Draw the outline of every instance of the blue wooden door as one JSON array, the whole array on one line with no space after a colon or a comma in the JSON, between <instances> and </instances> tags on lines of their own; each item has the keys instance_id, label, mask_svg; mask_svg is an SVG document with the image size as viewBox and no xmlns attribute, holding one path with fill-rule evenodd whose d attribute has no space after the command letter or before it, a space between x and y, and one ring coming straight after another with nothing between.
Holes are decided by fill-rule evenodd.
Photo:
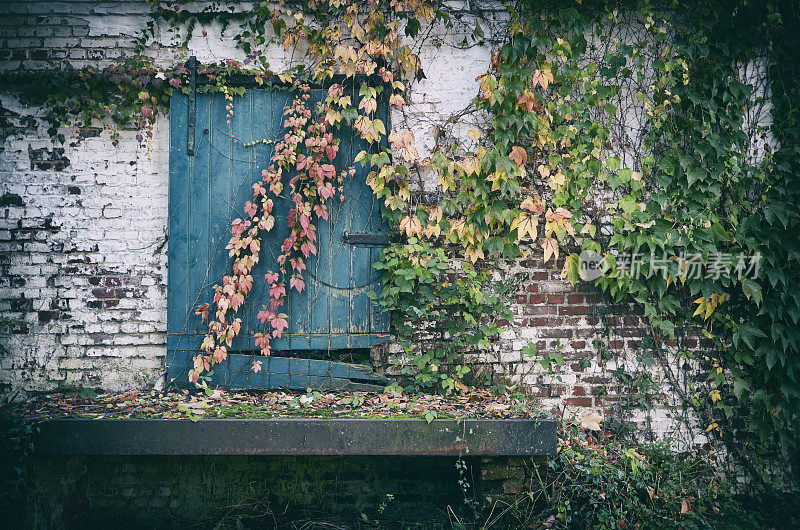
<instances>
[{"instance_id":1,"label":"blue wooden door","mask_svg":"<svg viewBox=\"0 0 800 530\"><path fill-rule=\"evenodd\" d=\"M168 256L168 380L184 378L208 328L194 312L196 307L213 299L212 286L230 271L231 261L225 248L230 236L231 220L245 217L243 206L252 196L252 183L261 180L261 171L268 166L275 138L282 134L283 109L292 102L293 94L282 90L254 89L235 99L232 116L227 110L223 95L197 94L193 125L190 119L189 96L174 94L171 103L170 188L170 226ZM318 220L318 254L307 259L306 288L301 294L291 289L284 311L289 315L289 325L281 338L271 340L274 356L286 352L367 348L388 340L388 317L366 296L369 291L380 292L379 275L372 266L383 248L373 238L354 235L386 235L380 212L380 206L365 181L366 171L357 163L355 176L345 179L342 200L329 200L329 221ZM259 262L253 270L254 287L237 314L243 321L241 331L232 344L230 360L215 368L216 379L230 383L226 370L242 371L246 357L255 351L253 334L265 329L255 316L269 297L263 277L267 270L277 270L276 257L289 230L285 219L291 205L290 197L282 197L274 203L275 227L263 238ZM336 169L352 166L356 154L370 146L350 130L343 130L337 135L341 141ZM269 381L259 383L248 376L247 386L277 386ZM325 98L326 90L313 90L312 99ZM189 150L191 134L195 142Z\"/></svg>"}]
</instances>

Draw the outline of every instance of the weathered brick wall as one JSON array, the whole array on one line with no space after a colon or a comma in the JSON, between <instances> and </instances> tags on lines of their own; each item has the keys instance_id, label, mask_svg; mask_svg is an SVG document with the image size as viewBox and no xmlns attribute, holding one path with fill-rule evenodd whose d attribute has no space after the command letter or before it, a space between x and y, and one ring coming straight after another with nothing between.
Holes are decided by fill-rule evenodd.
<instances>
[{"instance_id":1,"label":"weathered brick wall","mask_svg":"<svg viewBox=\"0 0 800 530\"><path fill-rule=\"evenodd\" d=\"M0 524L9 523L16 528L44 529L55 528L104 528L117 525L123 528L234 527L238 521L247 527L301 527L304 521L324 521L331 524L339 520L351 522L361 519L390 521L389 527L401 527L403 521L416 524L430 522L432 527L439 527L446 522L448 505L457 514L464 510L465 492L460 484L455 457L254 457L250 456L180 457L129 456L71 457L41 457L34 459L24 487L28 493L18 512ZM470 460L465 463L471 485L480 473ZM470 485L466 492L469 497L475 494Z\"/></svg>"},{"instance_id":2,"label":"weathered brick wall","mask_svg":"<svg viewBox=\"0 0 800 530\"><path fill-rule=\"evenodd\" d=\"M66 131L66 145L54 147L41 120L43 109L30 104L24 95L7 88L0 96L0 369L0 388L3 393L52 389L58 385L103 387L109 390L153 385L164 373L166 317L166 265L169 123L163 117L157 120L150 154L138 145L135 131L122 131L115 147L107 130ZM610 374L622 363L638 363L630 354L642 336L637 315L617 316L588 285L572 286L560 277L561 265L543 264L541 250L533 247L530 256L497 273L525 277L513 306L515 318L503 335L492 370L528 384L546 407L587 407L610 410L630 397L630 390L619 386ZM133 51L133 39L151 19L145 2L138 0L48 2L15 0L0 4L0 71L59 67L65 60L77 67L102 66ZM474 77L487 70L491 46L454 47L461 38L457 33L427 40L421 53L426 79L414 84L404 114L392 118L414 129L422 156L436 144L438 126L469 105L479 86ZM188 48L202 63L244 56L216 23L196 30ZM146 51L164 65L186 58L164 27ZM538 344L541 357L558 350L566 363L553 374L520 353L530 341ZM654 415L643 411L636 419L664 434L672 425L669 408ZM281 48L268 54L274 71L287 61ZM614 360L600 358L603 347L615 351ZM476 115L465 120L464 129L481 120ZM433 189L433 180L426 179L421 186ZM614 330L613 337L603 328L606 323ZM656 380L667 397L670 389Z\"/></svg>"}]
</instances>

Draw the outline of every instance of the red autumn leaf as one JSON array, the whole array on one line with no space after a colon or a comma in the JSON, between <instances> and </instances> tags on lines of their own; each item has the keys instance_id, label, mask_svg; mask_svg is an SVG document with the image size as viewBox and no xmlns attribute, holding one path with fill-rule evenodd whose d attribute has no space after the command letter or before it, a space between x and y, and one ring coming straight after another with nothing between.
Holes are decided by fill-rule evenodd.
<instances>
[{"instance_id":1,"label":"red autumn leaf","mask_svg":"<svg viewBox=\"0 0 800 530\"><path fill-rule=\"evenodd\" d=\"M284 299L282 298L278 298L280 299L271 299L269 303L269 307L271 311L276 311L278 307L282 306L284 303Z\"/></svg>"},{"instance_id":2,"label":"red autumn leaf","mask_svg":"<svg viewBox=\"0 0 800 530\"><path fill-rule=\"evenodd\" d=\"M279 278L279 274L270 270L265 275L265 279L267 283L272 284L277 282Z\"/></svg>"},{"instance_id":3,"label":"red autumn leaf","mask_svg":"<svg viewBox=\"0 0 800 530\"><path fill-rule=\"evenodd\" d=\"M238 218L231 222L231 231L233 236L237 236L241 235L245 228L244 222ZM233 243L233 238L230 242Z\"/></svg>"},{"instance_id":4,"label":"red autumn leaf","mask_svg":"<svg viewBox=\"0 0 800 530\"><path fill-rule=\"evenodd\" d=\"M284 241L281 248L283 252L288 252L293 246L297 239L297 236L293 233L291 233Z\"/></svg>"},{"instance_id":5,"label":"red autumn leaf","mask_svg":"<svg viewBox=\"0 0 800 530\"><path fill-rule=\"evenodd\" d=\"M301 276L292 276L290 279L290 289L295 288L298 292L302 292L305 287L305 283Z\"/></svg>"},{"instance_id":6,"label":"red autumn leaf","mask_svg":"<svg viewBox=\"0 0 800 530\"><path fill-rule=\"evenodd\" d=\"M283 282L274 285L270 289L270 297L276 299L280 298L286 295L285 287Z\"/></svg>"},{"instance_id":7,"label":"red autumn leaf","mask_svg":"<svg viewBox=\"0 0 800 530\"><path fill-rule=\"evenodd\" d=\"M319 167L317 172L320 177L330 180L334 178L336 173L335 174L335 169L333 165L329 164L324 164Z\"/></svg>"},{"instance_id":8,"label":"red autumn leaf","mask_svg":"<svg viewBox=\"0 0 800 530\"><path fill-rule=\"evenodd\" d=\"M257 210L257 205L251 202L252 201L246 201L244 209L248 216L252 218L256 216Z\"/></svg>"},{"instance_id":9,"label":"red autumn leaf","mask_svg":"<svg viewBox=\"0 0 800 530\"><path fill-rule=\"evenodd\" d=\"M239 307L243 304L244 300L244 295L240 292L236 292L230 297L230 301L231 307L234 311L237 311Z\"/></svg>"},{"instance_id":10,"label":"red autumn leaf","mask_svg":"<svg viewBox=\"0 0 800 530\"><path fill-rule=\"evenodd\" d=\"M290 260L291 268L299 272L306 269L306 267L305 263L302 259L298 258L293 258Z\"/></svg>"},{"instance_id":11,"label":"red autumn leaf","mask_svg":"<svg viewBox=\"0 0 800 530\"><path fill-rule=\"evenodd\" d=\"M197 308L195 312L195 315L201 315L203 321L207 320L209 311L209 303L204 303Z\"/></svg>"},{"instance_id":12,"label":"red autumn leaf","mask_svg":"<svg viewBox=\"0 0 800 530\"><path fill-rule=\"evenodd\" d=\"M262 362L257 360L254 360L253 363L253 367L252 365L253 372L257 373L261 371L262 367Z\"/></svg>"},{"instance_id":13,"label":"red autumn leaf","mask_svg":"<svg viewBox=\"0 0 800 530\"><path fill-rule=\"evenodd\" d=\"M253 184L254 196L258 196L259 195L263 196L266 194L266 190L260 182L257 182Z\"/></svg>"},{"instance_id":14,"label":"red autumn leaf","mask_svg":"<svg viewBox=\"0 0 800 530\"><path fill-rule=\"evenodd\" d=\"M326 157L331 160L335 159L338 151L338 145L336 144L332 144L327 146L326 145L325 151Z\"/></svg>"},{"instance_id":15,"label":"red autumn leaf","mask_svg":"<svg viewBox=\"0 0 800 530\"><path fill-rule=\"evenodd\" d=\"M239 285L243 292L245 294L249 293L252 289L253 280L252 276L248 274L249 275L244 275L239 277Z\"/></svg>"},{"instance_id":16,"label":"red autumn leaf","mask_svg":"<svg viewBox=\"0 0 800 530\"><path fill-rule=\"evenodd\" d=\"M255 340L255 347L262 349L266 348L269 349L269 341L271 337L269 333L263 334L259 332L254 334Z\"/></svg>"},{"instance_id":17,"label":"red autumn leaf","mask_svg":"<svg viewBox=\"0 0 800 530\"><path fill-rule=\"evenodd\" d=\"M214 352L213 356L215 361L218 363L223 362L227 357L227 349L223 346L219 346Z\"/></svg>"},{"instance_id":18,"label":"red autumn leaf","mask_svg":"<svg viewBox=\"0 0 800 530\"><path fill-rule=\"evenodd\" d=\"M274 315L271 311L267 310L267 306L263 306L263 309L257 314L257 318L262 324L266 323L266 321L274 319Z\"/></svg>"},{"instance_id":19,"label":"red autumn leaf","mask_svg":"<svg viewBox=\"0 0 800 530\"><path fill-rule=\"evenodd\" d=\"M318 195L323 199L327 199L335 195L335 190L329 181L323 185L319 185L317 189Z\"/></svg>"},{"instance_id":20,"label":"red autumn leaf","mask_svg":"<svg viewBox=\"0 0 800 530\"><path fill-rule=\"evenodd\" d=\"M316 215L320 218L324 220L328 220L329 216L327 208L324 204L317 204L314 208Z\"/></svg>"},{"instance_id":21,"label":"red autumn leaf","mask_svg":"<svg viewBox=\"0 0 800 530\"><path fill-rule=\"evenodd\" d=\"M217 310L217 316L220 320L224 319L224 315L227 311L230 306L230 299L222 297L217 301L218 312Z\"/></svg>"},{"instance_id":22,"label":"red autumn leaf","mask_svg":"<svg viewBox=\"0 0 800 530\"><path fill-rule=\"evenodd\" d=\"M262 218L259 224L259 228L260 228L268 232L273 228L275 223L275 218L271 215Z\"/></svg>"},{"instance_id":23,"label":"red autumn leaf","mask_svg":"<svg viewBox=\"0 0 800 530\"><path fill-rule=\"evenodd\" d=\"M314 163L313 157L306 157L302 154L297 155L296 167L298 171L302 171L307 168L311 168Z\"/></svg>"},{"instance_id":24,"label":"red autumn leaf","mask_svg":"<svg viewBox=\"0 0 800 530\"><path fill-rule=\"evenodd\" d=\"M274 329L273 336L279 338L282 336L282 332L288 327L288 317L285 313L281 313L271 321L271 324Z\"/></svg>"},{"instance_id":25,"label":"red autumn leaf","mask_svg":"<svg viewBox=\"0 0 800 530\"><path fill-rule=\"evenodd\" d=\"M312 242L308 241L301 245L301 251L307 259L310 255L317 255L317 250L315 246Z\"/></svg>"}]
</instances>

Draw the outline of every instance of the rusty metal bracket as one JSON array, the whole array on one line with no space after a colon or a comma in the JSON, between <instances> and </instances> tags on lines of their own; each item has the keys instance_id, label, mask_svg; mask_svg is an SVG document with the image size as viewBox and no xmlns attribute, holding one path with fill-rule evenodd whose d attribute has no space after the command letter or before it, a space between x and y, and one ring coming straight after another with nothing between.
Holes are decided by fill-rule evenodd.
<instances>
[{"instance_id":1,"label":"rusty metal bracket","mask_svg":"<svg viewBox=\"0 0 800 530\"><path fill-rule=\"evenodd\" d=\"M390 243L390 238L384 234L366 233L350 233L346 231L343 234L343 241L347 244L358 246L388 246Z\"/></svg>"}]
</instances>

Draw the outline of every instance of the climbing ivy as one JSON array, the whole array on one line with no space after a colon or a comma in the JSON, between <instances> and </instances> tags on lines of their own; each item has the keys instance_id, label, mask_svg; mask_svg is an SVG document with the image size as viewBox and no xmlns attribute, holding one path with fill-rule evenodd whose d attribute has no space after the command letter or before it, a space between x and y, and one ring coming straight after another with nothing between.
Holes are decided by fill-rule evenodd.
<instances>
[{"instance_id":1,"label":"climbing ivy","mask_svg":"<svg viewBox=\"0 0 800 530\"><path fill-rule=\"evenodd\" d=\"M707 374L705 381L695 380L697 391L680 397L695 410L709 436L718 436L736 456L744 445L763 457L777 445L796 456L798 436L795 426L800 410L797 322L799 318L797 285L787 279L798 277L795 194L797 77L788 56L796 50L795 40L782 28L798 14L772 5L757 11L746 3L682 5L676 2L664 11L648 4L635 7L638 20L621 20L615 5L598 2L587 5L521 4L513 8L508 40L493 58L492 67L482 79L478 104L493 116L488 138L493 148L541 176L530 183L557 208L548 211L542 245L546 259L559 251L554 239L602 256L604 272L594 283L616 300L640 304L649 327L648 340L674 389L680 392L668 354L675 342L677 325L694 325L709 347L696 354L683 347L681 358ZM775 97L771 131L779 147L773 152L768 142L758 154L745 130L748 111L767 95L754 93L753 79L747 79L747 65L762 60L774 49L781 49L769 74ZM637 152L626 154L625 135L613 134L618 112L638 107L629 100L638 100L643 126ZM520 235L536 240L537 219L529 220L540 197L532 195L519 205L522 211L511 226ZM484 170L501 200L502 184L521 185L520 172L509 179L498 163ZM639 22L640 32L626 41L604 32L602 28ZM576 251L567 257L563 274L578 282L581 261ZM744 455L739 462L759 480L764 480ZM639 270L631 270L631 257L640 257ZM628 109L619 109L614 103L628 99Z\"/></svg>"},{"instance_id":2,"label":"climbing ivy","mask_svg":"<svg viewBox=\"0 0 800 530\"><path fill-rule=\"evenodd\" d=\"M797 455L800 402L800 326L800 215L798 211L798 57L797 7L775 1L757 5L741 0L718 2L619 3L601 0L509 3L507 29L484 74L472 110L487 122L420 159L412 132L383 122L376 114L378 98L401 110L414 82L424 78L424 66L409 42L420 37L423 24L454 25L460 17L441 2L398 0L351 3L342 0L260 3L241 11L217 1L192 12L187 1L153 2L153 21L135 43L142 53L165 22L178 45L186 45L199 24L215 21L241 28L234 39L248 60L203 67L200 73L213 80L207 89L225 93L232 107L240 90L231 80L243 73L264 81L275 75L264 54L270 45L282 45L292 58L276 77L294 95L273 159L244 209L247 217L234 220L229 248L233 268L215 289L215 299L197 309L209 322L209 331L191 376L194 382L224 357L240 326L235 314L256 279L250 276L264 233L271 229L271 198L288 189L296 205L288 217L292 230L269 276L270 302L259 315L267 328L254 338L254 346L269 354L269 339L279 336L287 320L279 311L288 290L303 291L304 260L315 253L314 222L327 216L325 203L354 171L332 171L337 151L333 130L351 126L372 146L356 158L370 169L367 182L384 205L385 218L403 236L384 252L379 264L385 289L374 297L390 312L400 348L397 359L419 385L449 391L459 388L470 371L464 354L491 355L503 325L511 318L507 297L514 287L493 276L505 261L541 251L546 263L565 255L563 276L580 282L581 252L598 254L604 269L594 284L616 301L637 305L646 319L649 348L685 404L693 408L708 436L717 437L736 455L742 446L757 454L777 444L790 455ZM142 55L101 70L64 70L41 85L53 109L49 117L56 137L58 125L85 125L108 118L118 127L137 125L146 144L155 115L165 110L172 90L185 90L188 71L180 64L164 70ZM772 126L747 130L750 110L770 98ZM692 369L696 391L685 393L675 380L675 353ZM421 196L412 186L413 177L425 174L437 179L436 201ZM769 90L761 90L746 71L751 65L768 64ZM688 329L704 339L702 351L691 352L675 329ZM314 109L307 102L311 83L329 86L326 99ZM343 93L343 83L357 87L358 102ZM744 457L739 461L759 479L757 468ZM637 275L627 257L641 256ZM757 143L757 137L768 132L773 140ZM719 256L733 256L733 262L721 265ZM42 74L20 73L41 80Z\"/></svg>"}]
</instances>

